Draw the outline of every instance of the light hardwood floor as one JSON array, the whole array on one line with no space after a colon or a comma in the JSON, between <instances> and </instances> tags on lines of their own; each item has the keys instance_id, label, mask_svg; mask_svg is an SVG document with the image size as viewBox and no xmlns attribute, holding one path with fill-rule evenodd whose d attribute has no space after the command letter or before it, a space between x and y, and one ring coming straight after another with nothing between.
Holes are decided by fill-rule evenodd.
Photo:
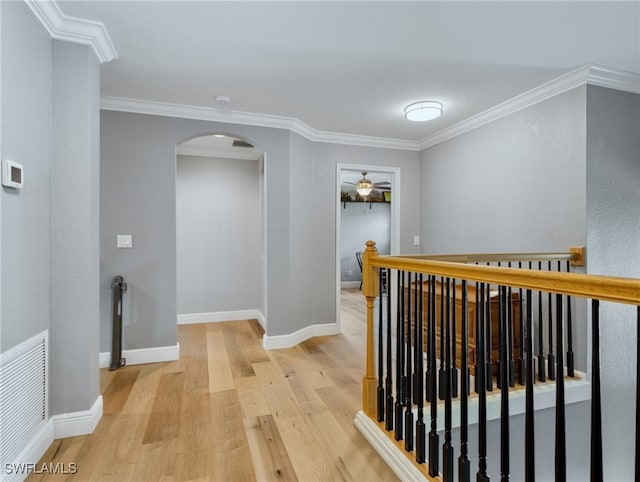
<instances>
[{"instance_id":1,"label":"light hardwood floor","mask_svg":"<svg viewBox=\"0 0 640 482\"><path fill-rule=\"evenodd\" d=\"M390 481L398 479L354 426L353 419L361 404L361 382L364 371L364 301L358 289L343 293L342 335L315 338L289 349L264 351L261 344L262 331L256 320L179 326L178 331L181 353L180 361L123 367L114 372L101 369L101 387L104 398L104 415L92 435L56 440L38 463L75 464L78 473L66 475L32 474L28 481L68 480L78 481L250 481L254 480L349 481Z\"/></svg>"}]
</instances>

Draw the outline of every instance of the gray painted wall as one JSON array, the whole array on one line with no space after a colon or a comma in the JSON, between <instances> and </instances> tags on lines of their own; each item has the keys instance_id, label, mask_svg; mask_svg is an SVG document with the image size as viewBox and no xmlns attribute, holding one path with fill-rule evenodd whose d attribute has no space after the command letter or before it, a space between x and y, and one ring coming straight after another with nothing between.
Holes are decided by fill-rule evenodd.
<instances>
[{"instance_id":1,"label":"gray painted wall","mask_svg":"<svg viewBox=\"0 0 640 482\"><path fill-rule=\"evenodd\" d=\"M178 156L176 192L177 227L177 314L200 313L258 309L260 301L260 268L259 245L261 236L258 161L185 156Z\"/></svg>"},{"instance_id":2,"label":"gray painted wall","mask_svg":"<svg viewBox=\"0 0 640 482\"><path fill-rule=\"evenodd\" d=\"M390 253L390 227L391 204L378 202L372 203L353 202L344 204L340 214L341 218L340 229L341 243L341 281L361 281L361 272L355 256L356 251L363 251L367 240L375 240L378 252L383 255ZM351 275L347 274L350 270Z\"/></svg>"},{"instance_id":3,"label":"gray painted wall","mask_svg":"<svg viewBox=\"0 0 640 482\"><path fill-rule=\"evenodd\" d=\"M92 51L87 47L53 41L23 2L1 2L2 63L2 157L22 163L25 170L25 187L20 191L2 188L2 298L1 302L0 351L4 351L49 328L50 415L89 409L99 396L98 345L98 225L99 65Z\"/></svg>"},{"instance_id":4,"label":"gray painted wall","mask_svg":"<svg viewBox=\"0 0 640 482\"><path fill-rule=\"evenodd\" d=\"M585 86L550 99L430 148L422 151L423 207L422 225L423 253L503 252L566 251L571 245L584 245L586 240Z\"/></svg>"},{"instance_id":5,"label":"gray painted wall","mask_svg":"<svg viewBox=\"0 0 640 482\"><path fill-rule=\"evenodd\" d=\"M298 135L284 130L116 112L102 111L101 210L101 350L109 350L111 314L109 285L113 276L121 273L129 283L124 309L124 347L128 349L175 345L176 331L175 156L175 144L200 135L224 132L245 138L267 154L266 168L267 280L267 334L271 336L290 334L310 325L335 322L336 294L335 264L336 166L339 162L401 167L402 190L407 200L418 199L420 186L420 166L418 153L312 142ZM416 252L411 242L420 222L420 204L407 202L402 211L401 251ZM116 234L134 234L134 249L115 249Z\"/></svg>"},{"instance_id":6,"label":"gray painted wall","mask_svg":"<svg viewBox=\"0 0 640 482\"><path fill-rule=\"evenodd\" d=\"M290 233L288 265L290 270L288 293L288 304L292 322L285 333L292 333L309 325L335 322L335 316L323 303L335 306L335 300L331 300L323 290L326 280L318 273L321 263L315 250L316 238L319 234L317 228L316 219L324 204L318 198L317 189L318 181L314 172L313 153L313 143L297 134L291 134L289 144L290 161L288 183L281 186L288 191L290 208L288 220ZM269 174L267 190L273 189L276 184ZM268 290L274 288L269 284ZM268 335L273 334L269 328ZM266 223L270 223L269 216Z\"/></svg>"},{"instance_id":7,"label":"gray painted wall","mask_svg":"<svg viewBox=\"0 0 640 482\"><path fill-rule=\"evenodd\" d=\"M2 352L49 328L50 318L50 207L50 159L52 105L51 96L52 41L23 2L2 2L2 23L1 27L2 69L2 157L24 164L25 187L21 190L2 187L2 230L2 298L1 302L2 322L0 348Z\"/></svg>"},{"instance_id":8,"label":"gray painted wall","mask_svg":"<svg viewBox=\"0 0 640 482\"><path fill-rule=\"evenodd\" d=\"M267 170L270 178L288 181L289 132L283 130L115 112L102 111L101 184L101 349L108 352L110 344L111 306L110 282L114 275L122 274L129 285L124 304L124 348L129 349L176 345L176 298L176 145L191 138L218 132L227 132L247 139L269 155ZM278 264L288 258L288 190L277 183L268 192L268 257L270 261L268 280L270 286L285 287L284 291L271 290L269 301L270 330L285 330L289 319L286 302L288 287L288 264ZM133 249L116 249L116 234L133 234Z\"/></svg>"},{"instance_id":9,"label":"gray painted wall","mask_svg":"<svg viewBox=\"0 0 640 482\"><path fill-rule=\"evenodd\" d=\"M579 87L427 149L422 152L423 206L422 229L423 253L504 252L567 252L570 246L586 246L586 87ZM586 369L586 329L577 325L574 332L574 350L577 368ZM586 319L586 303L582 300L574 300L576 319ZM545 341L548 335L545 327Z\"/></svg>"},{"instance_id":10,"label":"gray painted wall","mask_svg":"<svg viewBox=\"0 0 640 482\"><path fill-rule=\"evenodd\" d=\"M100 65L92 50L86 46L53 41L53 152L51 158L51 380L52 413L61 413L85 410L91 407L100 393L99 378L99 165L99 85Z\"/></svg>"},{"instance_id":11,"label":"gray painted wall","mask_svg":"<svg viewBox=\"0 0 640 482\"><path fill-rule=\"evenodd\" d=\"M640 136L640 96L589 85L587 92L587 264L589 273L640 278ZM605 479L614 481L633 480L634 449L636 441L633 428L635 413L637 324L635 307L604 303L601 307L601 345L603 413L603 443L605 455Z\"/></svg>"}]
</instances>

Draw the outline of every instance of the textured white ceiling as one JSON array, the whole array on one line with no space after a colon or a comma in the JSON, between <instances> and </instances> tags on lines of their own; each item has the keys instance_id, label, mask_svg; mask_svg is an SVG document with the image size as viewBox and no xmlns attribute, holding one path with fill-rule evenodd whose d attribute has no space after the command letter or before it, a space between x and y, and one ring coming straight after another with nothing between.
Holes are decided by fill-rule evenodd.
<instances>
[{"instance_id":1,"label":"textured white ceiling","mask_svg":"<svg viewBox=\"0 0 640 482\"><path fill-rule=\"evenodd\" d=\"M102 66L101 95L226 109L295 118L317 130L398 139L419 140L589 62L640 74L640 1L629 2L526 2L518 1L486 2L318 2L108 1L63 1L58 2L64 15L103 21L120 57ZM443 102L445 111L441 118L427 123L413 123L403 118L403 107L410 102L433 99ZM216 103L216 95L231 96L231 104Z\"/></svg>"}]
</instances>

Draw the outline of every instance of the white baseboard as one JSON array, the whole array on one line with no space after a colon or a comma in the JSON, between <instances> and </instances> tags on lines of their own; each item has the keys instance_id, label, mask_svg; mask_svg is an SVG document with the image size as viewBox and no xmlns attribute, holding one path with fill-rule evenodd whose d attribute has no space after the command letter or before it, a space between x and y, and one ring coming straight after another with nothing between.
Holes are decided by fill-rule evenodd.
<instances>
[{"instance_id":1,"label":"white baseboard","mask_svg":"<svg viewBox=\"0 0 640 482\"><path fill-rule=\"evenodd\" d=\"M256 309L250 309L248 310L227 311L217 312L201 313L179 314L177 316L177 325L189 324L206 323L229 321L234 321L252 319L257 319L264 326L264 317L260 311Z\"/></svg>"},{"instance_id":2,"label":"white baseboard","mask_svg":"<svg viewBox=\"0 0 640 482\"><path fill-rule=\"evenodd\" d=\"M103 398L100 394L89 411L88 410L61 414L52 416L54 427L54 438L58 439L93 433L102 416L103 410Z\"/></svg>"},{"instance_id":3,"label":"white baseboard","mask_svg":"<svg viewBox=\"0 0 640 482\"><path fill-rule=\"evenodd\" d=\"M35 465L45 453L54 441L54 421L50 418L47 422L13 461L7 463L1 468L0 475L0 481L5 482L21 482L25 480L29 474L25 468L29 467L32 469Z\"/></svg>"},{"instance_id":4,"label":"white baseboard","mask_svg":"<svg viewBox=\"0 0 640 482\"><path fill-rule=\"evenodd\" d=\"M336 323L327 323L308 326L291 334L270 336L265 334L263 337L263 347L267 350L284 348L288 348L315 336L333 335L339 333L339 331Z\"/></svg>"},{"instance_id":5,"label":"white baseboard","mask_svg":"<svg viewBox=\"0 0 640 482\"><path fill-rule=\"evenodd\" d=\"M341 288L359 288L361 284L361 282L359 281L342 281L340 284Z\"/></svg>"},{"instance_id":6,"label":"white baseboard","mask_svg":"<svg viewBox=\"0 0 640 482\"><path fill-rule=\"evenodd\" d=\"M175 346L155 347L139 349L123 350L122 356L126 361L126 365L134 365L161 362L178 360L180 352L179 347L179 342ZM110 352L100 352L99 359L100 368L104 368L109 367L111 358Z\"/></svg>"},{"instance_id":7,"label":"white baseboard","mask_svg":"<svg viewBox=\"0 0 640 482\"><path fill-rule=\"evenodd\" d=\"M28 477L28 470L33 470L40 459L56 439L89 434L93 432L102 416L103 410L103 399L100 394L89 410L55 415L49 419L14 460L5 464L0 473L0 482L22 482Z\"/></svg>"},{"instance_id":8,"label":"white baseboard","mask_svg":"<svg viewBox=\"0 0 640 482\"><path fill-rule=\"evenodd\" d=\"M376 423L361 411L359 411L354 421L355 425L385 461L395 474L403 481L423 481L427 480L425 471L424 475L391 440L379 428Z\"/></svg>"},{"instance_id":9,"label":"white baseboard","mask_svg":"<svg viewBox=\"0 0 640 482\"><path fill-rule=\"evenodd\" d=\"M258 317L257 315L255 318L259 323L264 331L266 332L266 319L262 313L258 309L257 312Z\"/></svg>"}]
</instances>

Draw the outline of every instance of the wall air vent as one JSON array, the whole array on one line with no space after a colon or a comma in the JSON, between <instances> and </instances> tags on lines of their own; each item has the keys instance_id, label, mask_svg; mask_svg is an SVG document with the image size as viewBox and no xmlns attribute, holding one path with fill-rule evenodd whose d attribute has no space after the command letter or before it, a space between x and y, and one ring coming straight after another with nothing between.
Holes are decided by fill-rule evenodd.
<instances>
[{"instance_id":1,"label":"wall air vent","mask_svg":"<svg viewBox=\"0 0 640 482\"><path fill-rule=\"evenodd\" d=\"M233 147L249 148L253 148L255 147L251 144L245 141L241 140L234 140L232 146L233 144Z\"/></svg>"},{"instance_id":2,"label":"wall air vent","mask_svg":"<svg viewBox=\"0 0 640 482\"><path fill-rule=\"evenodd\" d=\"M0 467L4 468L9 464L19 460L21 453L48 421L48 396L47 369L48 330L41 333L0 355Z\"/></svg>"}]
</instances>

